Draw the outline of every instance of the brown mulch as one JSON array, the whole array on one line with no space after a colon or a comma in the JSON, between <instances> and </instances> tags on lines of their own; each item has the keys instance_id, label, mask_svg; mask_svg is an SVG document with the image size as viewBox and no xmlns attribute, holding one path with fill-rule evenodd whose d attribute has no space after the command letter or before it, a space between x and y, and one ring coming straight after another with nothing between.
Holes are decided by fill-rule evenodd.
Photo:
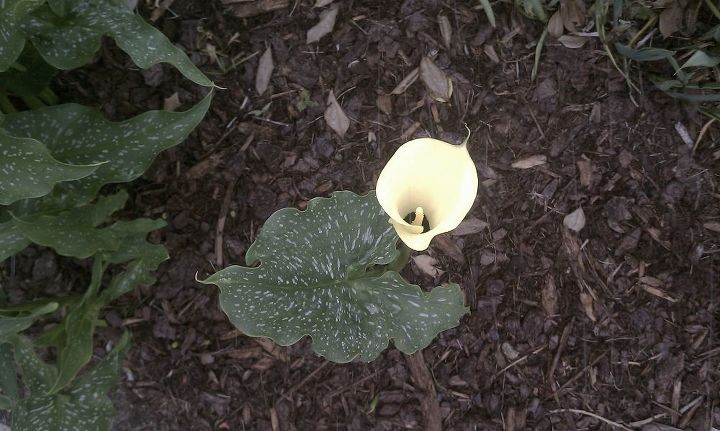
<instances>
[{"instance_id":1,"label":"brown mulch","mask_svg":"<svg viewBox=\"0 0 720 431\"><path fill-rule=\"evenodd\" d=\"M99 335L111 337L130 329L134 343L125 363L122 385L113 395L119 411L116 430L299 430L316 429L581 430L585 429L704 430L720 427L720 342L718 338L720 245L720 126L712 125L697 144L687 145L675 129L682 127L696 140L707 119L648 86L631 102L626 85L594 39L579 50L567 49L549 37L536 81L530 80L535 42L543 29L505 4L497 3L498 29L492 29L477 2L410 0L402 2L337 0L340 10L333 32L314 45L305 44L306 31L318 22L322 9L307 1L291 1L286 8L240 19L224 3L175 0L155 24L186 50L221 88L206 119L184 144L161 155L148 173L133 185L129 214L167 218L168 226L152 238L167 245L172 259L161 266L157 285L128 294L104 312L109 326ZM471 314L417 355L407 356L390 347L374 363L331 364L313 353L308 339L287 348L243 336L232 327L218 306L217 289L193 281L219 269L215 241L219 218L225 217L221 246L223 265L244 262L244 254L264 220L275 210L339 190L370 191L383 164L401 143L418 135L451 139L464 133L464 123L472 130L470 146L483 185L470 216L489 225L474 234L437 238L427 252L440 262L441 275L429 276L414 266L405 273L423 287L454 281L463 287ZM75 100L97 104L113 118L124 118L150 108L157 109L175 92L187 107L204 92L167 67L127 73L128 59L108 44L95 67L64 74L59 82ZM454 91L449 103L431 102L420 79L391 100L390 113L385 96L428 55L453 79ZM331 89L352 124L342 140L326 125L322 112ZM260 97L254 90L259 57L270 45L275 65L268 90ZM587 221L578 233L563 227L564 216L582 207ZM542 154L547 163L527 169L512 168L513 162ZM447 16L453 30L449 46L443 42L437 16ZM19 258L19 271L32 272L32 254Z\"/></svg>"}]
</instances>

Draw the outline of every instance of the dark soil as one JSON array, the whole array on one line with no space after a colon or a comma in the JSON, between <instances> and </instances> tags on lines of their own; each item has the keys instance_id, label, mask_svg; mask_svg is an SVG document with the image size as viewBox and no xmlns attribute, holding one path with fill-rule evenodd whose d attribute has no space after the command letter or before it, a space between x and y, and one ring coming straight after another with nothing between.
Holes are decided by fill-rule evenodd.
<instances>
[{"instance_id":1,"label":"dark soil","mask_svg":"<svg viewBox=\"0 0 720 431\"><path fill-rule=\"evenodd\" d=\"M695 141L707 119L648 86L631 102L626 85L594 38L583 49L569 50L549 37L535 82L530 79L535 45L542 28L505 4L497 3L498 27L493 31L477 2L407 0L403 2L338 0L340 11L334 31L316 44L306 45L305 32L317 22L321 10L308 1L291 1L288 8L246 19L234 18L231 7L217 1L176 0L155 24L184 48L221 88L205 121L181 147L163 153L143 179L133 184L130 216L166 217L168 226L152 238L167 245L172 258L160 268L157 285L126 295L104 312L109 327L101 332L99 342L128 328L135 342L127 358L121 387L113 394L119 410L116 430L393 430L397 429L532 430L708 430L720 427L720 342L718 338L720 234L712 229L720 220L720 126L711 125L694 148L684 143L676 127L684 127ZM217 289L193 281L231 263L241 263L259 227L273 211L339 190L371 191L381 167L400 144L419 135L453 139L464 134L464 123L473 131L469 144L483 184L470 218L485 221L489 227L472 235L437 237L426 253L436 258L443 273L432 278L412 265L406 275L424 287L454 281L463 287L471 312L457 328L443 333L421 353L409 358L390 346L374 363L331 364L312 352L309 339L287 348L239 334L219 309ZM101 106L110 117L119 118L162 107L164 99L176 92L187 107L204 92L167 67L127 74L128 58L108 44L95 67L62 75L59 84L76 100ZM453 79L454 93L449 103L431 102L420 79L400 95L391 96L392 112L382 113L376 98L389 92L428 55L436 55L435 62ZM326 125L323 114L330 89L352 122L342 140ZM267 46L272 46L275 68L268 91L259 97L254 89L258 61ZM563 227L563 217L581 206L588 221L578 234ZM512 162L539 154L548 158L545 164L528 169L512 168ZM436 17L446 14L454 32L448 49L443 42ZM220 217L227 217L222 236L222 258L215 251L216 230Z\"/></svg>"}]
</instances>

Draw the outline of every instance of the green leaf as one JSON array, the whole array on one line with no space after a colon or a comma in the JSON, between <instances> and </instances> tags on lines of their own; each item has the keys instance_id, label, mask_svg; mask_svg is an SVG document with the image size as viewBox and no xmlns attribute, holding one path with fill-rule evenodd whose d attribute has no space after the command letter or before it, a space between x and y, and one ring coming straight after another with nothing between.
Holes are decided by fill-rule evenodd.
<instances>
[{"instance_id":1,"label":"green leaf","mask_svg":"<svg viewBox=\"0 0 720 431\"><path fill-rule=\"evenodd\" d=\"M696 50L693 54L680 68L693 67L714 67L720 64L720 57L711 56L701 50Z\"/></svg>"},{"instance_id":2,"label":"green leaf","mask_svg":"<svg viewBox=\"0 0 720 431\"><path fill-rule=\"evenodd\" d=\"M212 98L212 92L187 112L150 111L123 122L108 122L97 110L76 104L59 105L37 110L15 113L6 116L3 126L9 132L16 136L36 139L44 143L55 158L62 162L76 164L90 164L103 163L92 174L81 180L58 184L46 201L30 205L56 205L62 208L84 204L91 201L103 185L110 183L128 182L137 178L145 171L160 152L181 143L204 117ZM18 212L22 214L34 211L26 209Z\"/></svg>"},{"instance_id":3,"label":"green leaf","mask_svg":"<svg viewBox=\"0 0 720 431\"><path fill-rule=\"evenodd\" d=\"M24 218L14 218L13 222L15 226L23 236L34 243L53 248L61 255L82 258L86 258L102 250L118 250L123 235L116 234L112 227L102 228L96 228L99 224L105 221L114 212L122 208L127 200L127 195L124 191L111 196L99 198L97 202L68 210L55 215L41 215Z\"/></svg>"},{"instance_id":4,"label":"green leaf","mask_svg":"<svg viewBox=\"0 0 720 431\"><path fill-rule=\"evenodd\" d=\"M29 245L30 241L22 235L22 234L12 221L8 222L0 223L0 262L19 252Z\"/></svg>"},{"instance_id":5,"label":"green leaf","mask_svg":"<svg viewBox=\"0 0 720 431\"><path fill-rule=\"evenodd\" d=\"M639 61L639 62L654 61L673 58L675 51L668 50L657 48L649 48L649 47L637 49L630 48L630 47L619 43L615 43L616 50L622 55L632 60Z\"/></svg>"},{"instance_id":6,"label":"green leaf","mask_svg":"<svg viewBox=\"0 0 720 431\"><path fill-rule=\"evenodd\" d=\"M130 56L135 64L144 69L159 63L168 63L174 66L187 78L200 85L213 86L212 82L193 64L183 51L175 46L159 31L128 9L126 2L114 0L73 0L64 2L63 10L59 10L56 4L55 11L48 5L38 9L25 24L25 29L31 36L31 40L47 62L60 69L71 69L79 67L92 61L92 57L99 49L102 36L107 35L115 39L118 46ZM64 12L65 17L58 17L55 12Z\"/></svg>"},{"instance_id":7,"label":"green leaf","mask_svg":"<svg viewBox=\"0 0 720 431\"><path fill-rule=\"evenodd\" d=\"M28 46L23 52L17 61L16 67L0 73L0 86L13 95L24 97L31 96L36 96L46 89L57 70L45 62L43 59L32 46Z\"/></svg>"},{"instance_id":8,"label":"green leaf","mask_svg":"<svg viewBox=\"0 0 720 431\"><path fill-rule=\"evenodd\" d=\"M41 215L22 219L16 218L12 221L24 237L37 244L53 248L59 255L81 258L87 258L101 251L111 251L118 250L126 236L133 233L144 233L161 228L166 224L161 220L139 219L128 221L119 221L107 227L95 227L90 216L85 216L85 213L101 212L96 208L105 204L110 198L99 198L97 204L87 205L63 212L58 215Z\"/></svg>"},{"instance_id":9,"label":"green leaf","mask_svg":"<svg viewBox=\"0 0 720 431\"><path fill-rule=\"evenodd\" d=\"M106 304L139 286L145 286L152 285L155 281L155 277L150 273L169 257L164 246L148 243L145 239L146 234L139 235L129 236L123 242L123 247L116 252L107 254L104 258L107 263L116 264L129 262L126 269L122 272L114 276L109 286L101 293L100 302Z\"/></svg>"},{"instance_id":10,"label":"green leaf","mask_svg":"<svg viewBox=\"0 0 720 431\"><path fill-rule=\"evenodd\" d=\"M18 395L14 356L11 344L0 341L0 410L11 410L16 404Z\"/></svg>"},{"instance_id":11,"label":"green leaf","mask_svg":"<svg viewBox=\"0 0 720 431\"><path fill-rule=\"evenodd\" d=\"M0 129L0 205L8 205L19 200L44 196L50 192L57 182L76 180L89 176L98 168L99 164L67 164L56 160L42 143L32 138L22 138L14 136Z\"/></svg>"},{"instance_id":12,"label":"green leaf","mask_svg":"<svg viewBox=\"0 0 720 431\"><path fill-rule=\"evenodd\" d=\"M487 17L489 22L494 29L496 26L496 22L495 15L489 0L479 0Z\"/></svg>"},{"instance_id":13,"label":"green leaf","mask_svg":"<svg viewBox=\"0 0 720 431\"><path fill-rule=\"evenodd\" d=\"M334 362L347 362L356 357L367 362L378 356L392 337L397 348L409 354L428 345L439 332L457 325L460 317L466 313L463 294L457 285L435 288L428 294L408 283L396 272L389 271L379 277L366 270L375 265L388 264L398 257L397 236L373 193L361 197L349 192L337 192L330 198L317 198L310 201L306 212L288 208L277 211L267 220L256 241L247 252L246 263L262 263L254 268L231 266L209 277L205 282L219 286L221 305L233 324L247 335L270 337L283 346L292 344L305 335L312 337L314 350Z\"/></svg>"},{"instance_id":14,"label":"green leaf","mask_svg":"<svg viewBox=\"0 0 720 431\"><path fill-rule=\"evenodd\" d=\"M41 316L55 311L58 307L58 303L54 302L50 302L29 310L14 311L7 309L0 309L0 341L7 336L13 335L31 326L35 320Z\"/></svg>"},{"instance_id":15,"label":"green leaf","mask_svg":"<svg viewBox=\"0 0 720 431\"><path fill-rule=\"evenodd\" d=\"M128 347L128 337L126 333L114 349L92 369L77 379L63 391L51 395L47 393L56 375L55 368L41 361L34 351L31 341L23 337L17 337L15 344L16 362L22 367L23 381L31 393L19 403L13 414L12 431L53 431L57 430L100 431L109 430L115 412L112 403L106 394L118 380L121 359Z\"/></svg>"},{"instance_id":16,"label":"green leaf","mask_svg":"<svg viewBox=\"0 0 720 431\"><path fill-rule=\"evenodd\" d=\"M11 67L15 61L21 54L25 45L25 35L21 27L20 21L25 17L25 15L42 4L45 0L2 0L0 3L0 73Z\"/></svg>"},{"instance_id":17,"label":"green leaf","mask_svg":"<svg viewBox=\"0 0 720 431\"><path fill-rule=\"evenodd\" d=\"M541 0L515 0L515 5L521 13L529 18L537 20L543 22L547 22L548 18L544 7Z\"/></svg>"}]
</instances>

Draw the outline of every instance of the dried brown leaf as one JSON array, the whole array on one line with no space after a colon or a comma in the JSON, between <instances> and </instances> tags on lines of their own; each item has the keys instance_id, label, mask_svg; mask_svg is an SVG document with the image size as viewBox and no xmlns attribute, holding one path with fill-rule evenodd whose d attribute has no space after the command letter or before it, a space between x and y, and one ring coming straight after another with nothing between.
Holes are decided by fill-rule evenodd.
<instances>
[{"instance_id":1,"label":"dried brown leaf","mask_svg":"<svg viewBox=\"0 0 720 431\"><path fill-rule=\"evenodd\" d=\"M662 11L659 16L658 24L661 34L666 38L670 36L681 29L683 16L683 8L677 2L673 2L670 6Z\"/></svg>"},{"instance_id":2,"label":"dried brown leaf","mask_svg":"<svg viewBox=\"0 0 720 431\"><path fill-rule=\"evenodd\" d=\"M317 42L326 35L332 32L336 21L339 9L338 5L336 4L324 11L320 15L320 20L317 24L307 31L306 42L308 44Z\"/></svg>"},{"instance_id":3,"label":"dried brown leaf","mask_svg":"<svg viewBox=\"0 0 720 431\"><path fill-rule=\"evenodd\" d=\"M537 166L545 164L547 161L547 157L544 155L535 155L515 161L511 165L512 167L518 169L528 169Z\"/></svg>"},{"instance_id":4,"label":"dried brown leaf","mask_svg":"<svg viewBox=\"0 0 720 431\"><path fill-rule=\"evenodd\" d=\"M571 230L575 232L580 232L584 228L586 221L585 215L583 209L580 207L571 213L565 216L563 220L564 226Z\"/></svg>"},{"instance_id":5,"label":"dried brown leaf","mask_svg":"<svg viewBox=\"0 0 720 431\"><path fill-rule=\"evenodd\" d=\"M402 81L392 90L391 94L395 95L399 95L403 93L418 79L419 75L419 68L414 68L408 75L404 77Z\"/></svg>"},{"instance_id":6,"label":"dried brown leaf","mask_svg":"<svg viewBox=\"0 0 720 431\"><path fill-rule=\"evenodd\" d=\"M381 94L377 96L376 103L377 106L380 111L389 116L392 112L392 99L389 95Z\"/></svg>"},{"instance_id":7,"label":"dried brown leaf","mask_svg":"<svg viewBox=\"0 0 720 431\"><path fill-rule=\"evenodd\" d=\"M461 222L455 229L451 231L451 234L457 236L461 236L479 233L484 230L490 225L484 221L480 220L476 218L469 218Z\"/></svg>"},{"instance_id":8,"label":"dried brown leaf","mask_svg":"<svg viewBox=\"0 0 720 431\"><path fill-rule=\"evenodd\" d=\"M324 117L327 124L332 129L342 138L344 138L345 134L349 128L350 122L348 118L340 106L335 97L334 92L330 90L327 101L327 107L324 113Z\"/></svg>"},{"instance_id":9,"label":"dried brown leaf","mask_svg":"<svg viewBox=\"0 0 720 431\"><path fill-rule=\"evenodd\" d=\"M568 35L563 35L558 38L558 40L561 44L567 48L574 49L582 48L586 44L588 39L584 37Z\"/></svg>"},{"instance_id":10,"label":"dried brown leaf","mask_svg":"<svg viewBox=\"0 0 720 431\"><path fill-rule=\"evenodd\" d=\"M575 32L584 25L587 16L585 4L583 0L560 0L560 12L565 29L570 32Z\"/></svg>"},{"instance_id":11,"label":"dried brown leaf","mask_svg":"<svg viewBox=\"0 0 720 431\"><path fill-rule=\"evenodd\" d=\"M258 95L262 95L267 90L274 67L271 47L268 47L260 59L258 65L255 80L255 85Z\"/></svg>"},{"instance_id":12,"label":"dried brown leaf","mask_svg":"<svg viewBox=\"0 0 720 431\"><path fill-rule=\"evenodd\" d=\"M419 269L424 273L432 277L436 277L442 273L442 271L436 267L437 261L436 259L428 255L420 255L412 257L412 259L418 269Z\"/></svg>"},{"instance_id":13,"label":"dried brown leaf","mask_svg":"<svg viewBox=\"0 0 720 431\"><path fill-rule=\"evenodd\" d=\"M648 293L666 300L673 303L677 302L678 300L669 295L668 293L658 288L649 285L643 284L643 290L644 290Z\"/></svg>"},{"instance_id":14,"label":"dried brown leaf","mask_svg":"<svg viewBox=\"0 0 720 431\"><path fill-rule=\"evenodd\" d=\"M580 301L587 316L591 321L596 322L596 318L594 313L593 304L593 299L591 295L587 293L583 292L580 295Z\"/></svg>"},{"instance_id":15,"label":"dried brown leaf","mask_svg":"<svg viewBox=\"0 0 720 431\"><path fill-rule=\"evenodd\" d=\"M552 37L558 38L562 35L564 31L564 27L560 11L556 11L550 18L548 22L548 32Z\"/></svg>"},{"instance_id":16,"label":"dried brown leaf","mask_svg":"<svg viewBox=\"0 0 720 431\"><path fill-rule=\"evenodd\" d=\"M441 36L444 44L446 48L450 49L451 45L453 30L449 20L446 15L438 15L438 22L440 29Z\"/></svg>"},{"instance_id":17,"label":"dried brown leaf","mask_svg":"<svg viewBox=\"0 0 720 431\"><path fill-rule=\"evenodd\" d=\"M434 100L441 102L445 102L449 101L453 90L452 82L445 72L440 69L429 57L422 57L419 68L419 74L421 79L424 83L428 91L429 96Z\"/></svg>"}]
</instances>

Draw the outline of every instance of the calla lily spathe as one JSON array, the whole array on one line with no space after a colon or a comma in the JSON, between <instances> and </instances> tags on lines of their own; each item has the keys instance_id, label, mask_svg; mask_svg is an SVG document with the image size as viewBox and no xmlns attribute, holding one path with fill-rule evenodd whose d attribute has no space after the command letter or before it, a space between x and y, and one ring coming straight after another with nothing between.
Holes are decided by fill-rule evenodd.
<instances>
[{"instance_id":1,"label":"calla lily spathe","mask_svg":"<svg viewBox=\"0 0 720 431\"><path fill-rule=\"evenodd\" d=\"M455 145L435 139L421 137L401 145L382 170L377 182L376 193L380 204L387 214L401 240L410 248L417 251L425 250L434 236L450 231L459 225L473 205L477 193L478 181L476 168L467 150L467 141L461 145ZM411 213L422 213L409 223L404 220ZM429 225L429 230L423 233L422 220L424 216Z\"/></svg>"}]
</instances>

